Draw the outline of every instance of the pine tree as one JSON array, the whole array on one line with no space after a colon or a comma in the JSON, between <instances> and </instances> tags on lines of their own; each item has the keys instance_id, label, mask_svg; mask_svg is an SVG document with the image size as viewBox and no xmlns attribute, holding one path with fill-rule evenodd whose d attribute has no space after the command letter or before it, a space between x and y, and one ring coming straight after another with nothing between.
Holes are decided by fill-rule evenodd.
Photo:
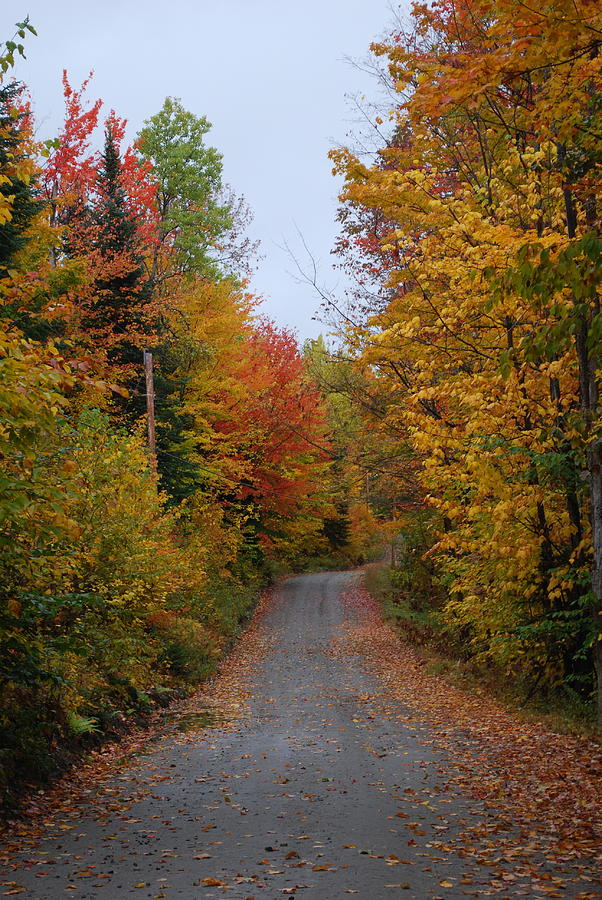
<instances>
[{"instance_id":1,"label":"pine tree","mask_svg":"<svg viewBox=\"0 0 602 900\"><path fill-rule=\"evenodd\" d=\"M131 397L121 405L130 419L144 413L144 390L141 386L141 365L142 349L152 344L156 328L152 284L144 263L144 247L138 218L132 209L124 186L122 167L117 141L112 128L108 124L93 195L71 232L73 245L68 249L71 254L85 258L90 278L90 288L83 304L84 310L82 324L98 350L104 351L112 379L126 385Z\"/></svg>"},{"instance_id":2,"label":"pine tree","mask_svg":"<svg viewBox=\"0 0 602 900\"><path fill-rule=\"evenodd\" d=\"M4 275L14 256L27 242L27 230L42 205L36 195L35 183L22 177L19 164L25 157L22 151L23 135L23 115L19 112L17 104L23 86L17 83L0 86L0 168L3 178L0 188L0 194L5 198L11 198L11 216L9 220L0 222L0 278Z\"/></svg>"},{"instance_id":3,"label":"pine tree","mask_svg":"<svg viewBox=\"0 0 602 900\"><path fill-rule=\"evenodd\" d=\"M151 292L151 286L145 270L141 247L138 240L136 218L129 209L126 195L121 183L121 161L110 126L106 132L105 145L97 181L96 199L90 212L90 220L94 237L94 248L101 264L95 279L95 297L93 303L97 321L107 332L109 360L119 363L138 361L139 339L148 329L147 315Z\"/></svg>"}]
</instances>

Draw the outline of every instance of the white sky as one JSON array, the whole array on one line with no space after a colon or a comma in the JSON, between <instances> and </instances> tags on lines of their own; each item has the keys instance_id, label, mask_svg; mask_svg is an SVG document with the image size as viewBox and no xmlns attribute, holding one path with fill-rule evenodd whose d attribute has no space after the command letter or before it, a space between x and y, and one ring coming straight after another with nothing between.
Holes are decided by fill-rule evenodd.
<instances>
[{"instance_id":1,"label":"white sky","mask_svg":"<svg viewBox=\"0 0 602 900\"><path fill-rule=\"evenodd\" d=\"M295 328L302 340L327 329L312 319L320 303L311 286L297 283L290 275L295 266L282 247L286 241L302 257L298 228L319 265L321 282L331 289L344 289L332 269L330 253L336 233L337 181L332 177L327 152L335 144L344 143L358 116L345 95L377 96L377 87L370 77L344 60L364 60L371 42L388 31L393 20L391 0L145 0L0 0L0 41L12 38L15 22L29 15L39 37L27 37L27 60L18 64L15 74L31 88L40 138L55 136L63 113L61 74L64 67L76 88L91 69L95 74L88 93L129 120L131 137L146 119L159 110L166 95L179 97L190 112L206 116L213 125L207 141L224 153L224 179L249 202L255 217L251 235L261 240L264 258L251 287L267 299L263 309L280 324Z\"/></svg>"}]
</instances>

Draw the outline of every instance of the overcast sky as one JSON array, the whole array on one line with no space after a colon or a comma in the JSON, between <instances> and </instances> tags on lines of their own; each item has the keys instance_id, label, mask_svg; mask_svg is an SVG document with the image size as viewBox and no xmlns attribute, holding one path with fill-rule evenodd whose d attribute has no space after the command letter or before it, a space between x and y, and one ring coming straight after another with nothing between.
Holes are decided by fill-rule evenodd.
<instances>
[{"instance_id":1,"label":"overcast sky","mask_svg":"<svg viewBox=\"0 0 602 900\"><path fill-rule=\"evenodd\" d=\"M354 129L359 116L345 95L376 95L377 87L370 77L345 59L364 60L371 41L385 34L393 21L391 0L159 0L53 0L2 0L0 7L0 41L12 37L14 23L28 15L39 36L27 38L27 60L18 64L16 74L31 87L40 138L55 136L63 113L61 74L66 67L73 85L78 86L91 69L95 74L88 96L103 98L107 107L128 119L132 136L149 116L158 111L167 95L179 97L186 108L214 124L207 140L224 154L224 179L248 201L254 213L253 236L261 240L264 258L252 286L267 299L263 309L279 323L294 328L302 339L327 330L313 319L320 301L309 285L296 283L290 274L295 266L282 247L286 242L303 257L298 228L319 264L322 284L342 291L330 257L336 231L335 215L338 184L331 174L327 151Z\"/></svg>"}]
</instances>

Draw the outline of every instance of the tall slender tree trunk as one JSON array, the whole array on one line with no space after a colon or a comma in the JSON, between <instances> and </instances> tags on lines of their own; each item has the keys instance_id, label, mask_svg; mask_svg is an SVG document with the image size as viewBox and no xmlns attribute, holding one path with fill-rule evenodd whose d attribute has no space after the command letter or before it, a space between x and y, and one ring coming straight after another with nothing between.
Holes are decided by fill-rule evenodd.
<instances>
[{"instance_id":1,"label":"tall slender tree trunk","mask_svg":"<svg viewBox=\"0 0 602 900\"><path fill-rule=\"evenodd\" d=\"M593 654L597 677L597 701L598 723L602 726L602 445L600 441L596 441L588 451L588 470L590 482L593 552L592 581L592 589L595 599L594 619L595 633Z\"/></svg>"},{"instance_id":2,"label":"tall slender tree trunk","mask_svg":"<svg viewBox=\"0 0 602 900\"><path fill-rule=\"evenodd\" d=\"M598 722L602 727L602 441L595 436L594 428L599 416L600 389L597 374L601 362L589 348L590 321L600 313L600 301L594 300L589 310L580 314L578 327L575 336L575 343L579 374L579 387L581 411L586 425L586 438L589 442L586 451L586 467L589 486L593 557L591 575L591 587L594 598L593 606L594 632L593 659L597 682L597 712ZM574 240L577 230L577 212L571 189L567 186L564 190L564 196L568 237ZM586 224L590 224L592 213L590 207L586 212ZM558 158L563 159L563 152Z\"/></svg>"}]
</instances>

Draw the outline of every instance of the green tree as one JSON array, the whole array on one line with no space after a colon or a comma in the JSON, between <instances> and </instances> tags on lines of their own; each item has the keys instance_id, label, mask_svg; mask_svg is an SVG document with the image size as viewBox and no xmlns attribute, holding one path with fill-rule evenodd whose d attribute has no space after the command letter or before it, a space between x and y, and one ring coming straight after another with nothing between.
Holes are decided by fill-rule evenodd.
<instances>
[{"instance_id":1,"label":"green tree","mask_svg":"<svg viewBox=\"0 0 602 900\"><path fill-rule=\"evenodd\" d=\"M218 197L222 188L222 156L215 148L206 146L205 137L212 126L205 117L198 117L184 109L178 99L167 97L160 111L146 122L138 137L137 146L142 159L150 161L157 181L156 200L161 222L160 227L159 244L154 253L153 278L160 282L170 275L193 274L215 277L220 274L220 267L212 252L220 238L232 228L233 223L230 205L219 203Z\"/></svg>"},{"instance_id":2,"label":"green tree","mask_svg":"<svg viewBox=\"0 0 602 900\"><path fill-rule=\"evenodd\" d=\"M25 245L29 226L41 207L40 200L36 197L35 184L23 166L26 159L23 152L24 136L24 114L19 110L18 105L23 86L17 82L0 86L0 170L2 174L0 185L0 193L4 199L10 199L11 213L10 218L0 218L0 277L5 274L15 254Z\"/></svg>"},{"instance_id":3,"label":"green tree","mask_svg":"<svg viewBox=\"0 0 602 900\"><path fill-rule=\"evenodd\" d=\"M96 350L104 351L115 380L124 383L133 393L124 405L129 416L143 413L142 393L133 391L140 376L141 349L154 341L156 318L152 302L153 296L152 284L145 265L145 248L139 232L140 223L130 204L124 183L122 165L115 136L109 123L105 133L105 142L93 196L76 224L70 230L71 252L85 258L90 279L87 295L82 297L84 331L94 339Z\"/></svg>"}]
</instances>

